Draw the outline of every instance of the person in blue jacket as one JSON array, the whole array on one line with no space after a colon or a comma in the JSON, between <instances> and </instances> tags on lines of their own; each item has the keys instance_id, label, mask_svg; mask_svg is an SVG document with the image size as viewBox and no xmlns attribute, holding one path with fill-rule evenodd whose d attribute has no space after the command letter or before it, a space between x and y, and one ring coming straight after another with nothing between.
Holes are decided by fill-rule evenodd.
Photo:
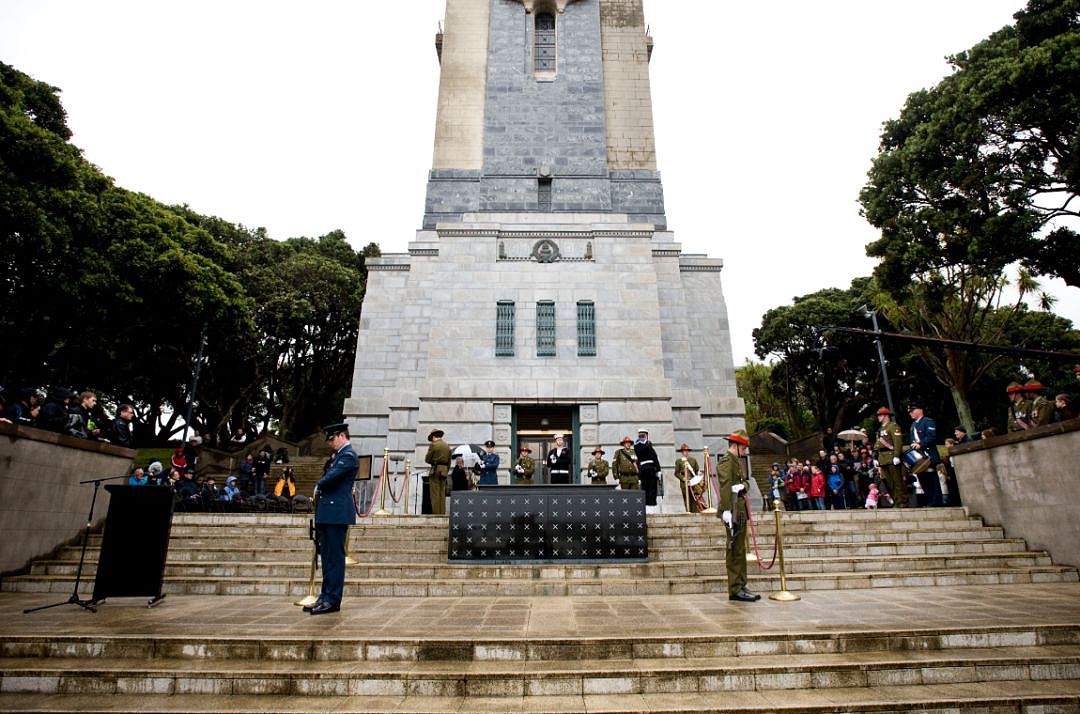
<instances>
[{"instance_id":1,"label":"person in blue jacket","mask_svg":"<svg viewBox=\"0 0 1080 714\"><path fill-rule=\"evenodd\" d=\"M828 502L830 509L839 510L846 508L844 483L843 477L837 464L831 464L827 476L827 484Z\"/></svg>"},{"instance_id":2,"label":"person in blue jacket","mask_svg":"<svg viewBox=\"0 0 1080 714\"><path fill-rule=\"evenodd\" d=\"M494 452L495 446L495 441L489 440L484 443L485 448L485 452L482 458L482 464L479 485L498 485L497 469L500 463L500 457Z\"/></svg>"},{"instance_id":3,"label":"person in blue jacket","mask_svg":"<svg viewBox=\"0 0 1080 714\"><path fill-rule=\"evenodd\" d=\"M350 443L347 424L341 423L323 427L326 440L334 452L316 486L317 502L315 521L322 560L323 576L322 590L316 602L302 609L314 615L339 612L343 593L345 570L345 549L349 526L355 524L356 513L353 498L353 487L359 468L359 460Z\"/></svg>"},{"instance_id":4,"label":"person in blue jacket","mask_svg":"<svg viewBox=\"0 0 1080 714\"><path fill-rule=\"evenodd\" d=\"M935 507L944 505L939 477L937 471L937 466L942 462L937 447L936 421L925 415L925 407L923 403L914 400L908 404L909 414L912 420L911 435L911 448L920 451L929 457L930 468L915 475L922 487L928 506Z\"/></svg>"}]
</instances>

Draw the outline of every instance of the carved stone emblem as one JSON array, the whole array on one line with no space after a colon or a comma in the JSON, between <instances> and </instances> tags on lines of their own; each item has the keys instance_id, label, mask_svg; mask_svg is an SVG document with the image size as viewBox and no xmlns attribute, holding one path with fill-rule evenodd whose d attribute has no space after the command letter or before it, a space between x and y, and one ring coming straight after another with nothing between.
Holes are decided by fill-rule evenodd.
<instances>
[{"instance_id":1,"label":"carved stone emblem","mask_svg":"<svg viewBox=\"0 0 1080 714\"><path fill-rule=\"evenodd\" d=\"M559 259L560 255L559 247L555 242L549 239L543 239L534 244L532 255L539 263L552 263Z\"/></svg>"}]
</instances>

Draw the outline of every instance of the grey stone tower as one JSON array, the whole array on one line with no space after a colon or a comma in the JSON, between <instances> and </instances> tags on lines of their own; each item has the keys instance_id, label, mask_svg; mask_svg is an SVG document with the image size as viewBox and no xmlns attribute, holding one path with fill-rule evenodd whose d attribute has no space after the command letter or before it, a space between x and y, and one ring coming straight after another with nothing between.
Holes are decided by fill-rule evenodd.
<instances>
[{"instance_id":1,"label":"grey stone tower","mask_svg":"<svg viewBox=\"0 0 1080 714\"><path fill-rule=\"evenodd\" d=\"M669 476L681 442L717 453L727 432L743 426L743 404L737 396L719 259L684 254L666 224L661 181L656 166L648 65L652 49L639 0L447 0L443 33L436 40L441 67L435 146L422 226L407 252L370 260L352 390L344 410L359 452L381 454L383 448L414 453L421 464L429 429L439 425L452 445L495 439L502 459L501 481L509 482L508 466L519 445L527 442L542 459L552 433L569 433L580 465L598 443L610 456L621 438L647 428ZM679 509L678 489L667 483L665 508Z\"/></svg>"}]
</instances>

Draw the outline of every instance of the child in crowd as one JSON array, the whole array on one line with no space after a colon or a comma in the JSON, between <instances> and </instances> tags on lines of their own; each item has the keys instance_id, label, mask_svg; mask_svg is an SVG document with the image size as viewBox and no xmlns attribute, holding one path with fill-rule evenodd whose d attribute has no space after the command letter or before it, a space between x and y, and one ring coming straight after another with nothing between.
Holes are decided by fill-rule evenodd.
<instances>
[{"instance_id":1,"label":"child in crowd","mask_svg":"<svg viewBox=\"0 0 1080 714\"><path fill-rule=\"evenodd\" d=\"M869 490L864 507L869 510L876 510L878 506L879 494L878 488L876 484L872 483L869 486Z\"/></svg>"}]
</instances>

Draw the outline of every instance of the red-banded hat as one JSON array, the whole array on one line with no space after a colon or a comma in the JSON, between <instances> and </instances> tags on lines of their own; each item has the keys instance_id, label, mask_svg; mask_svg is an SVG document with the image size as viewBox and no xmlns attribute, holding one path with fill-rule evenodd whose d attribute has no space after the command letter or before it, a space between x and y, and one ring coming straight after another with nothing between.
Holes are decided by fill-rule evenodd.
<instances>
[{"instance_id":1,"label":"red-banded hat","mask_svg":"<svg viewBox=\"0 0 1080 714\"><path fill-rule=\"evenodd\" d=\"M1033 379L1027 381L1023 386L1023 391L1040 391L1046 388L1037 380Z\"/></svg>"},{"instance_id":2,"label":"red-banded hat","mask_svg":"<svg viewBox=\"0 0 1080 714\"><path fill-rule=\"evenodd\" d=\"M522 452L530 452L531 454L532 449L526 444L524 444L520 447L519 451Z\"/></svg>"},{"instance_id":3,"label":"red-banded hat","mask_svg":"<svg viewBox=\"0 0 1080 714\"><path fill-rule=\"evenodd\" d=\"M887 407L882 407L877 410L876 415L879 416L884 415L888 415L890 416L894 413Z\"/></svg>"},{"instance_id":4,"label":"red-banded hat","mask_svg":"<svg viewBox=\"0 0 1080 714\"><path fill-rule=\"evenodd\" d=\"M750 444L748 435L746 431L742 429L734 431L726 437L728 441L739 444L748 446Z\"/></svg>"},{"instance_id":5,"label":"red-banded hat","mask_svg":"<svg viewBox=\"0 0 1080 714\"><path fill-rule=\"evenodd\" d=\"M633 443L633 439L626 435L620 443L622 444Z\"/></svg>"},{"instance_id":6,"label":"red-banded hat","mask_svg":"<svg viewBox=\"0 0 1080 714\"><path fill-rule=\"evenodd\" d=\"M1020 384L1016 382L1012 382L1007 386L1006 390L1007 394L1011 394L1018 393L1024 391L1024 388Z\"/></svg>"}]
</instances>

